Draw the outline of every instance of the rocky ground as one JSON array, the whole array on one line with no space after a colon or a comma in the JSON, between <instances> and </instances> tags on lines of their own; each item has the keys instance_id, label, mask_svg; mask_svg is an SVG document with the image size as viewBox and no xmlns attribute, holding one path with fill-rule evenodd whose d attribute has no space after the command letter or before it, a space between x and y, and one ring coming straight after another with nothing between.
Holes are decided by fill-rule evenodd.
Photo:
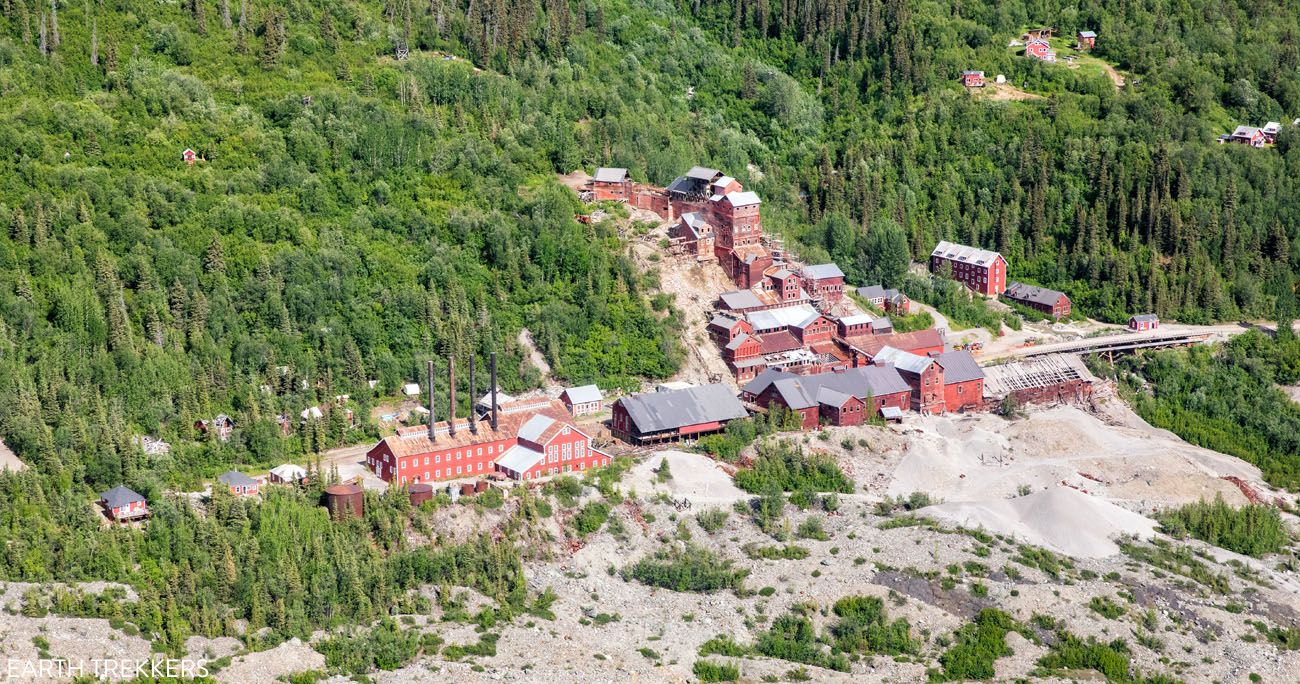
<instances>
[{"instance_id":1,"label":"rocky ground","mask_svg":"<svg viewBox=\"0 0 1300 684\"><path fill-rule=\"evenodd\" d=\"M613 507L612 523L571 547L529 548L526 572L531 591L554 590L554 621L526 615L499 629L496 655L453 662L425 656L396 671L373 674L373 681L552 682L696 681L692 671L701 644L719 633L750 644L779 616L805 605L821 634L837 619L827 608L845 595L879 596L892 619L905 617L921 647L914 656L864 656L845 673L761 657L707 659L736 663L744 681L789 681L802 669L815 681L923 682L958 629L984 607L998 607L1031 628L1035 642L1012 632L1007 640L1014 654L996 661L996 681L1028 678L1056 638L1044 615L1077 636L1126 640L1135 668L1195 682L1295 681L1300 652L1279 648L1247 621L1285 628L1300 627L1300 585L1285 558L1245 559L1197 542L1172 542L1191 549L1199 571L1169 564L1170 552L1144 538L1167 544L1148 516L1158 508L1220 494L1236 504L1245 501L1239 486L1221 478L1232 475L1265 496L1283 496L1260 483L1258 470L1235 459L1194 447L1145 424L1117 400L1103 398L1096 406L1041 408L1014 422L990 415L915 418L900 426L837 429L789 438L834 456L857 485L855 493L840 495L838 511L785 507L789 531L810 517L820 519L828 537L775 540L735 506L750 499L731 482L730 467L691 453L667 449L644 457L619 483L628 500ZM39 654L33 638L44 634L53 657L148 654L148 643L99 621L19 615L24 586L11 585L0 599L0 641L7 657L30 658ZM746 592L682 593L626 581L619 571L657 549L689 541L716 551L747 572ZM222 682L268 682L290 672L323 668L323 659L307 644L290 642L266 652L243 654L235 640L191 640L192 657L235 656L217 675ZM506 512L456 507L441 509L433 524L440 535L462 541L502 523ZM471 644L480 637L472 625L443 621L436 607L430 615L410 616L410 628L437 632L449 644ZM932 503L915 518L901 511L883 514L876 504L886 497L904 497L926 491ZM798 560L750 559L746 545L797 544L809 553ZM696 518L710 508L728 512L723 528L709 534ZM544 525L554 538L562 539L570 512L559 505ZM1222 575L1230 588L1216 591L1199 573ZM1103 681L1093 671L1049 681ZM1103 598L1118 607L1104 615L1089 604ZM1039 548L1054 551L1059 565L1040 561ZM666 459L672 477L665 482L656 474Z\"/></svg>"}]
</instances>

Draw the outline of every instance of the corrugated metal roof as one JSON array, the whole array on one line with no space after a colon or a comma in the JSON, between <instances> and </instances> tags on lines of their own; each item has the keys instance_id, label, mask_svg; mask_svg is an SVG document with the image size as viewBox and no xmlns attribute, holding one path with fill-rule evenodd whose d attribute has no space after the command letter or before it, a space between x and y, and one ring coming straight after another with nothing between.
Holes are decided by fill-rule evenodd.
<instances>
[{"instance_id":1,"label":"corrugated metal roof","mask_svg":"<svg viewBox=\"0 0 1300 684\"><path fill-rule=\"evenodd\" d=\"M985 266L989 265L1001 255L997 252L967 246L941 240L932 252L932 256L936 256L951 260Z\"/></svg>"},{"instance_id":2,"label":"corrugated metal roof","mask_svg":"<svg viewBox=\"0 0 1300 684\"><path fill-rule=\"evenodd\" d=\"M1065 294L1059 291L1018 282L1010 282L1004 293L1008 298L1019 301L1027 301L1047 306L1054 306L1061 297L1065 297Z\"/></svg>"},{"instance_id":3,"label":"corrugated metal roof","mask_svg":"<svg viewBox=\"0 0 1300 684\"><path fill-rule=\"evenodd\" d=\"M271 469L269 472L275 475L282 480L291 481L295 481L306 477L307 471L301 467L290 463L286 463Z\"/></svg>"},{"instance_id":4,"label":"corrugated metal roof","mask_svg":"<svg viewBox=\"0 0 1300 684\"><path fill-rule=\"evenodd\" d=\"M751 338L748 334L742 332L734 338L726 345L726 349L733 351L737 349L746 341Z\"/></svg>"},{"instance_id":5,"label":"corrugated metal roof","mask_svg":"<svg viewBox=\"0 0 1300 684\"><path fill-rule=\"evenodd\" d=\"M565 393L572 403L588 403L602 401L604 397L596 384L590 384L582 386L565 389Z\"/></svg>"},{"instance_id":6,"label":"corrugated metal roof","mask_svg":"<svg viewBox=\"0 0 1300 684\"><path fill-rule=\"evenodd\" d=\"M845 275L836 263L825 263L803 267L803 272L805 276L814 279L843 278Z\"/></svg>"},{"instance_id":7,"label":"corrugated metal roof","mask_svg":"<svg viewBox=\"0 0 1300 684\"><path fill-rule=\"evenodd\" d=\"M729 308L735 310L741 310L765 306L751 290L739 290L721 294L720 298L724 305Z\"/></svg>"},{"instance_id":8,"label":"corrugated metal roof","mask_svg":"<svg viewBox=\"0 0 1300 684\"><path fill-rule=\"evenodd\" d=\"M886 295L885 289L880 285L873 285L871 286L859 287L856 292L861 297L869 300L884 299Z\"/></svg>"},{"instance_id":9,"label":"corrugated metal roof","mask_svg":"<svg viewBox=\"0 0 1300 684\"><path fill-rule=\"evenodd\" d=\"M872 356L873 363L881 361L892 364L898 368L916 374L920 374L927 370L933 361L931 358L917 355L889 346L884 346Z\"/></svg>"},{"instance_id":10,"label":"corrugated metal roof","mask_svg":"<svg viewBox=\"0 0 1300 684\"><path fill-rule=\"evenodd\" d=\"M626 181L629 174L626 168L611 167L607 168L603 167L597 169L593 177L595 181L600 182L618 183Z\"/></svg>"},{"instance_id":11,"label":"corrugated metal roof","mask_svg":"<svg viewBox=\"0 0 1300 684\"><path fill-rule=\"evenodd\" d=\"M945 384L970 381L984 378L984 372L969 351L963 350L944 352L938 357L938 361L944 370L944 380Z\"/></svg>"},{"instance_id":12,"label":"corrugated metal roof","mask_svg":"<svg viewBox=\"0 0 1300 684\"><path fill-rule=\"evenodd\" d=\"M644 433L660 432L698 424L742 418L748 415L743 406L729 388L720 384L711 384L673 391L648 393L626 397L620 400L639 432Z\"/></svg>"},{"instance_id":13,"label":"corrugated metal roof","mask_svg":"<svg viewBox=\"0 0 1300 684\"><path fill-rule=\"evenodd\" d=\"M1157 322L1159 317L1155 314L1140 314L1131 316L1131 319L1140 322Z\"/></svg>"},{"instance_id":14,"label":"corrugated metal roof","mask_svg":"<svg viewBox=\"0 0 1300 684\"><path fill-rule=\"evenodd\" d=\"M518 438L527 440L533 442L538 442L544 433L557 422L553 419L541 413L530 418L520 429L518 433Z\"/></svg>"},{"instance_id":15,"label":"corrugated metal roof","mask_svg":"<svg viewBox=\"0 0 1300 684\"><path fill-rule=\"evenodd\" d=\"M756 205L762 203L759 197L754 191L743 191L739 192L732 192L727 194L726 198L733 207L742 207Z\"/></svg>"},{"instance_id":16,"label":"corrugated metal roof","mask_svg":"<svg viewBox=\"0 0 1300 684\"><path fill-rule=\"evenodd\" d=\"M688 178L710 182L721 174L720 170L699 166L693 166L684 176Z\"/></svg>"},{"instance_id":17,"label":"corrugated metal roof","mask_svg":"<svg viewBox=\"0 0 1300 684\"><path fill-rule=\"evenodd\" d=\"M812 306L804 304L788 307L784 307L753 312L748 315L748 320L756 331L765 330L776 330L798 326L813 316L821 315Z\"/></svg>"},{"instance_id":18,"label":"corrugated metal roof","mask_svg":"<svg viewBox=\"0 0 1300 684\"><path fill-rule=\"evenodd\" d=\"M831 372L802 376L786 373L767 378L781 396L783 402L792 409L809 408L817 404L816 397L824 388L865 400L868 395L879 397L902 392L910 392L910 388L894 366L865 366L838 372Z\"/></svg>"},{"instance_id":19,"label":"corrugated metal roof","mask_svg":"<svg viewBox=\"0 0 1300 684\"><path fill-rule=\"evenodd\" d=\"M533 467L544 457L544 453L522 444L517 444L505 452L497 461L497 465L518 473L522 473Z\"/></svg>"}]
</instances>

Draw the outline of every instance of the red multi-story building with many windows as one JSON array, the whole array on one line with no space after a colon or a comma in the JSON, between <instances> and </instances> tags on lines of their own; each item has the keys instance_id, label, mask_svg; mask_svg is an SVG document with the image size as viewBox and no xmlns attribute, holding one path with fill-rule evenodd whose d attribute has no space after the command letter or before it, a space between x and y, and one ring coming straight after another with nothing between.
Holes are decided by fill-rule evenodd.
<instances>
[{"instance_id":1,"label":"red multi-story building with many windows","mask_svg":"<svg viewBox=\"0 0 1300 684\"><path fill-rule=\"evenodd\" d=\"M964 284L973 291L986 295L1000 295L1007 287L1007 261L997 252L941 241L932 252L929 266L930 272L938 272L947 264L951 264L952 278Z\"/></svg>"},{"instance_id":2,"label":"red multi-story building with many windows","mask_svg":"<svg viewBox=\"0 0 1300 684\"><path fill-rule=\"evenodd\" d=\"M483 476L500 471L511 477L537 477L535 468L511 468L508 472L498 465L521 443L527 448L548 449L553 443L562 455L567 452L570 458L557 462L557 471L580 470L607 464L608 457L591 447L590 438L570 424L568 413L563 405L549 400L515 402L501 407L496 427L490 418L478 419L456 418L454 424L441 420L433 425L406 426L377 443L366 455L367 465L386 482L397 485L419 482L431 482ZM536 430L544 422L545 430Z\"/></svg>"}]
</instances>

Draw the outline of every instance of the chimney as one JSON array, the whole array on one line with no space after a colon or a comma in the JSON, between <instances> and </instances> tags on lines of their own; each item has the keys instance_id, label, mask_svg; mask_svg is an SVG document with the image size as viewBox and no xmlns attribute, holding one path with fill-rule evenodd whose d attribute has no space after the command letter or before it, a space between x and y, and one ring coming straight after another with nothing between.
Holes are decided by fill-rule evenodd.
<instances>
[{"instance_id":1,"label":"chimney","mask_svg":"<svg viewBox=\"0 0 1300 684\"><path fill-rule=\"evenodd\" d=\"M477 436L477 422L476 409L474 405L476 401L475 392L475 355L471 354L469 366L469 399L471 406L468 425L471 433Z\"/></svg>"},{"instance_id":2,"label":"chimney","mask_svg":"<svg viewBox=\"0 0 1300 684\"><path fill-rule=\"evenodd\" d=\"M498 429L498 396L497 374L496 353L494 350L490 355L490 370L491 382L490 386L491 398L491 425L493 432Z\"/></svg>"},{"instance_id":3,"label":"chimney","mask_svg":"<svg viewBox=\"0 0 1300 684\"><path fill-rule=\"evenodd\" d=\"M456 428L455 424L456 402L456 393L454 363L454 356L448 358L449 386L448 432L451 438L455 437Z\"/></svg>"},{"instance_id":4,"label":"chimney","mask_svg":"<svg viewBox=\"0 0 1300 684\"><path fill-rule=\"evenodd\" d=\"M434 433L433 426L434 417L433 416L433 359L429 359L429 442L437 441L437 437Z\"/></svg>"}]
</instances>

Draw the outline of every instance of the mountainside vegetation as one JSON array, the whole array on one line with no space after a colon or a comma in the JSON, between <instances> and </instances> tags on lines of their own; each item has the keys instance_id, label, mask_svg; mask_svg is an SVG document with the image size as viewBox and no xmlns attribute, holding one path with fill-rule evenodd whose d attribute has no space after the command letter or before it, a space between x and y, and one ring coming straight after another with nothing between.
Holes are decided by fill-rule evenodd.
<instances>
[{"instance_id":1,"label":"mountainside vegetation","mask_svg":"<svg viewBox=\"0 0 1300 684\"><path fill-rule=\"evenodd\" d=\"M1300 9L1294 0L1083 3L754 0L428 0L187 0L177 3L5 0L0 15L0 364L0 436L34 471L0 475L0 580L122 580L141 593L135 604L95 604L64 597L61 611L127 620L173 653L188 634L223 635L270 625L276 638L376 619L406 605L416 585L461 583L495 599L503 614L524 610L522 563L510 540L411 548L403 539L412 515L399 496L368 500L363 521L329 524L314 491L271 493L255 504L218 497L202 513L174 493L235 465L254 469L377 435L370 408L422 376L425 361L500 355L504 392L535 388L543 381L520 334L527 329L557 380L628 388L673 374L683 361L680 312L652 301L659 275L635 267L620 222L577 223L585 208L555 175L613 165L661 185L697 162L726 170L764 198L764 222L807 260L836 259L856 284L895 283L943 237L1004 251L1013 276L1066 290L1084 313L1114 321L1145 310L1188 321L1293 316L1300 237L1300 138L1291 126L1266 150L1214 144L1232 125L1300 117ZM1156 425L1202 430L1194 440L1259 463L1273 482L1295 487L1296 412L1265 413L1249 394L1271 380L1239 345L1269 346L1255 338L1229 345L1225 364L1199 351L1156 357L1138 373L1161 384L1139 409ZM1103 75L1021 59L1006 44L1037 23L1099 30L1097 56L1137 76L1120 90ZM743 589L743 573L706 555L646 557L626 571L649 585L692 590ZM777 453L752 472L764 491L757 514L772 531L783 489L848 491L843 473ZM122 482L147 495L154 517L143 529L102 527L92 495ZM969 95L954 80L966 67L1002 74L1041 98L1007 103ZM300 425L298 412L347 394L361 426L348 432L338 411ZM766 426L740 423L708 447L733 457ZM236 425L228 443L195 425L224 412ZM146 434L172 441L171 453L147 455L132 439Z\"/></svg>"}]
</instances>

